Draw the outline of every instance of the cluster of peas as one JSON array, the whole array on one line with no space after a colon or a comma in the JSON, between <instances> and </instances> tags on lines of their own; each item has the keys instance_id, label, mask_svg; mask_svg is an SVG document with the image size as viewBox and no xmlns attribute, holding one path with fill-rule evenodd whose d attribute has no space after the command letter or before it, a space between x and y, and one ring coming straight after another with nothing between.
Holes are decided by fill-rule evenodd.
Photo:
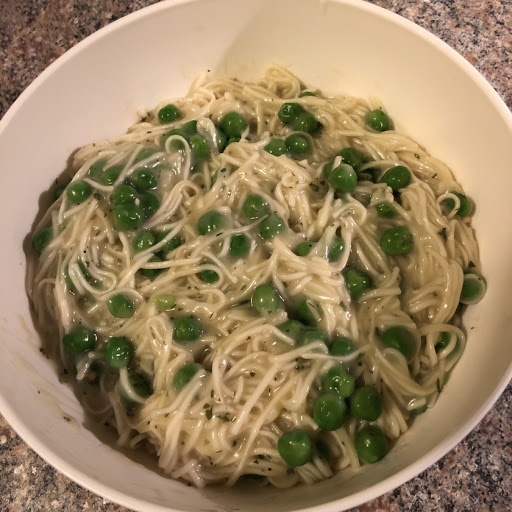
<instances>
[{"instance_id":1,"label":"cluster of peas","mask_svg":"<svg viewBox=\"0 0 512 512\"><path fill-rule=\"evenodd\" d=\"M371 422L376 421L382 413L382 398L374 386L363 386L356 388L354 378L340 365L335 365L322 378L322 392L315 400L313 406L313 418L320 428L327 431L337 430L342 427L349 414L354 418ZM338 337L331 342L327 333L317 328L316 324L322 313L320 305L309 299L301 299L288 314L293 318L277 326L294 341L297 347L320 341L327 345L331 354L337 356L346 356L355 350L354 342L346 337ZM292 467L303 465L311 459L313 451L313 443L308 434L300 429L294 429L281 437L278 443L278 450L281 457ZM363 462L370 463L377 462L388 452L387 441L381 429L375 425L367 425L356 435L356 449L359 457ZM413 334L403 326L392 326L381 332L381 341L383 345L401 351L409 361L415 353L416 345ZM262 284L255 288L252 299L252 306L262 315L266 316L276 313L283 305L283 301L273 286L269 284Z\"/></svg>"},{"instance_id":2,"label":"cluster of peas","mask_svg":"<svg viewBox=\"0 0 512 512\"><path fill-rule=\"evenodd\" d=\"M76 325L64 336L63 341L65 352L70 361L75 362L88 353L96 349L98 344L98 336L93 330L81 325ZM131 340L125 337L110 337L103 346L103 361L106 366L112 370L119 370L128 367L133 360L134 352L134 345ZM151 392L151 388L149 383L145 377L139 373L131 372L128 377L132 388L141 398L146 398L150 396ZM85 376L85 380L92 384L98 383L103 367L96 359L90 366ZM120 379L117 384L119 395L128 410L138 404L130 398L129 393L122 387Z\"/></svg>"},{"instance_id":3,"label":"cluster of peas","mask_svg":"<svg viewBox=\"0 0 512 512\"><path fill-rule=\"evenodd\" d=\"M126 181L115 188L111 196L111 200L114 207L112 212L114 228L121 232L140 228L146 219L150 217L158 210L160 203L159 199L154 192L158 185L158 180L153 171L148 169L137 169ZM115 183L123 169L123 165L116 165L105 168L105 162L100 160L92 165L89 169L88 176L103 185L110 186ZM92 192L92 188L87 182L78 180L69 184L65 190L68 201L72 204L79 204L88 199ZM140 162L155 153L153 149L146 147L140 150L135 159L135 163Z\"/></svg>"},{"instance_id":4,"label":"cluster of peas","mask_svg":"<svg viewBox=\"0 0 512 512\"><path fill-rule=\"evenodd\" d=\"M363 386L356 388L354 378L340 366L334 366L322 377L322 392L315 400L313 404L313 419L322 430L333 431L342 427L349 415L357 419L372 422L377 420L382 412L382 398L378 391L372 386ZM278 441L278 452L285 462L292 467L296 467L306 464L311 460L314 448L312 439L304 430L296 428L282 435ZM375 463L387 455L388 447L386 436L378 426L370 424L361 429L356 436L355 445L358 456L364 463Z\"/></svg>"},{"instance_id":5,"label":"cluster of peas","mask_svg":"<svg viewBox=\"0 0 512 512\"><path fill-rule=\"evenodd\" d=\"M322 392L315 400L313 406L313 418L320 428L327 431L333 431L342 427L349 414L355 418L368 421L376 421L382 412L382 398L373 386L364 386L356 388L354 378L340 365L335 365L322 377ZM319 341L327 345L331 354L337 356L345 356L356 350L353 341L346 337L338 337L331 342L327 333L316 327L317 320L321 315L321 307L313 301L302 298L288 314L294 318L286 321L277 327L294 340L297 346L302 346ZM313 453L313 442L307 433L301 429L295 429L282 435L278 442L278 452L285 462L292 467L300 466L310 461ZM387 440L380 428L369 424L359 432L356 442L356 449L361 460L370 463L379 461L387 452ZM265 316L276 313L283 305L282 299L271 284L262 284L255 288L252 299L252 305L261 314Z\"/></svg>"},{"instance_id":6,"label":"cluster of peas","mask_svg":"<svg viewBox=\"0 0 512 512\"><path fill-rule=\"evenodd\" d=\"M96 349L98 345L98 335L92 330L80 324L71 329L69 333L64 336L63 343L67 357L75 362L89 352ZM112 370L119 370L128 367L133 360L134 352L134 343L126 337L110 337L103 346L103 363ZM194 317L180 317L175 320L174 334L177 341L184 342L197 339L202 333L202 328L198 319ZM129 385L142 400L151 395L151 385L143 374L130 370L128 376ZM202 365L194 363L187 365L177 372L173 380L174 386L178 392L189 382ZM120 398L129 411L133 409L140 404L132 399L119 380L117 386ZM101 366L96 360L90 367L85 379L90 383L97 383L102 370ZM175 298L169 294L165 296L159 296L159 300L155 302L160 309L171 309L175 304Z\"/></svg>"},{"instance_id":7,"label":"cluster of peas","mask_svg":"<svg viewBox=\"0 0 512 512\"><path fill-rule=\"evenodd\" d=\"M156 178L151 170L138 170L129 182L118 186L111 197L114 204L113 215L114 227L120 231L139 229L147 218L154 214L159 206L158 198L147 191L157 187L158 183ZM197 132L197 120L191 120L179 128L168 131L162 138L161 143L164 148L168 138L172 136L181 136L189 145L194 165L208 158L210 153L210 146L208 140ZM228 144L238 141L247 127L245 119L236 112L230 112L224 116L221 122L221 128L217 128L217 135L216 140L219 151L223 152ZM158 111L158 118L161 124L171 123L181 118L181 111L174 104L169 104ZM182 140L176 138L171 141L171 148L176 151L184 150L184 144ZM151 155L154 151L146 147L138 154L138 161Z\"/></svg>"},{"instance_id":8,"label":"cluster of peas","mask_svg":"<svg viewBox=\"0 0 512 512\"><path fill-rule=\"evenodd\" d=\"M237 112L231 111L224 116L220 122L220 126L216 126L216 138L217 148L219 152L223 152L229 144L240 141L241 137L248 127L247 122L243 116ZM180 136L188 143L193 157L198 160L204 159L208 157L210 152L210 148L208 140L197 133L197 120L191 120L183 125L179 128L172 129L165 134L162 139L163 147L170 136ZM166 124L176 121L180 118L181 113L175 105L169 104L161 109L158 114L160 122ZM176 139L171 142L171 148L175 150L184 150L183 141Z\"/></svg>"},{"instance_id":9,"label":"cluster of peas","mask_svg":"<svg viewBox=\"0 0 512 512\"><path fill-rule=\"evenodd\" d=\"M352 192L358 181L369 181L377 183L385 183L392 191L396 199L399 201L400 191L408 186L411 181L411 172L406 166L396 166L388 169L378 179L379 169L367 169L363 172L359 172L363 161L363 156L357 149L348 147L342 150L337 156L341 157L341 162L335 169L333 160L324 165L323 172L327 182L338 193L348 193ZM379 244L384 253L392 256L405 255L411 252L414 247L414 236L406 226L398 226L386 230L381 234ZM460 297L460 304L474 304L482 298L486 289L486 284L482 277L468 270L465 274L464 281ZM344 272L347 287L353 298L358 298L366 291L372 287L372 281L370 276L355 269L349 269ZM473 210L473 206L470 200L464 195L455 191L450 192L459 199L459 207L455 214L457 218L461 219L471 214ZM397 214L395 206L391 203L386 201L374 205L379 217L389 219L394 218ZM443 200L441 204L446 214L454 210L455 202L451 197ZM306 255L314 244L304 241L296 250L298 255ZM372 111L367 116L367 123L369 116L375 115L379 118L386 115L381 111ZM383 123L389 128L389 124ZM378 131L382 131L374 127Z\"/></svg>"},{"instance_id":10,"label":"cluster of peas","mask_svg":"<svg viewBox=\"0 0 512 512\"><path fill-rule=\"evenodd\" d=\"M289 126L295 132L300 132L311 135L317 134L322 127L321 123L299 103L292 102L288 102L283 104L278 113L278 117L284 124ZM266 151L275 156L279 156L287 153L294 157L300 157L305 155L310 152L311 148L310 140L305 136L298 133L293 133L284 139L274 137L265 148ZM366 124L378 133L390 129L391 122L388 116L382 110L378 109L370 112L366 115ZM340 182L341 187L350 190L340 190L340 192L351 192L356 184L357 178L354 172L333 178L334 183ZM316 96L314 92L306 91L299 95L299 97L310 96ZM335 189L336 185L330 183ZM339 175L338 171L335 176Z\"/></svg>"}]
</instances>

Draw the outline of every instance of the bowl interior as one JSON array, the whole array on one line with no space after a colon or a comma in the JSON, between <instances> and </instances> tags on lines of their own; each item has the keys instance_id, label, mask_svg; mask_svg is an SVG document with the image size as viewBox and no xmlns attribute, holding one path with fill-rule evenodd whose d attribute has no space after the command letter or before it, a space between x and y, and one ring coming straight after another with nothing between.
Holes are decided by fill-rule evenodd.
<instances>
[{"instance_id":1,"label":"bowl interior","mask_svg":"<svg viewBox=\"0 0 512 512\"><path fill-rule=\"evenodd\" d=\"M1 297L0 408L15 430L50 463L91 490L134 509L199 510L291 511L313 507L326 511L338 511L375 497L417 474L453 447L486 412L510 378L512 347L502 335L511 330L512 268L508 262L512 249L512 204L509 199L512 177L503 163L512 161L512 123L510 114L492 90L464 60L428 34L395 15L365 3L353 1L233 0L164 2L113 24L74 48L38 78L0 123L1 236L4 244L0 268L4 291ZM185 94L192 80L201 72L226 73L243 78L258 78L272 61L287 66L304 81L327 92L381 97L400 131L409 134L449 166L478 207L474 218L488 290L485 300L469 310L464 320L468 333L468 348L434 409L419 418L411 430L403 436L387 458L355 475L338 475L317 485L286 490L216 487L198 490L168 479L105 444L83 425L84 415L71 390L59 383L53 363L40 355L40 343L33 328L24 289L25 257L22 246L38 208L39 196L65 167L69 154L82 144L123 133L137 118L136 111L165 99Z\"/></svg>"}]
</instances>

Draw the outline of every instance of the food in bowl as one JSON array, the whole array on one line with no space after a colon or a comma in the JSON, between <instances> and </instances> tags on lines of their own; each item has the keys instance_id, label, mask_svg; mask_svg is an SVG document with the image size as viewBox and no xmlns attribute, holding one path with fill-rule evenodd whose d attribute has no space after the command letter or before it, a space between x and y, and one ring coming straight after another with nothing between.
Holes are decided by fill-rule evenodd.
<instances>
[{"instance_id":1,"label":"food in bowl","mask_svg":"<svg viewBox=\"0 0 512 512\"><path fill-rule=\"evenodd\" d=\"M85 409L117 429L120 445L148 447L168 475L200 486L220 482L232 485L243 477L255 477L277 487L320 481L340 470L357 470L361 463L376 463L386 455L392 443L407 430L411 419L433 405L465 347L465 336L461 322L462 305L475 303L485 294L485 282L480 274L478 248L469 220L474 207L445 165L425 152L417 143L393 130L393 122L377 98L325 97L281 67L272 66L257 84L224 77L198 78L187 95L148 112L121 138L86 145L74 154L72 182L55 190L57 197L33 235L28 292L41 325L53 330L56 349L65 367L76 375Z\"/></svg>"}]
</instances>

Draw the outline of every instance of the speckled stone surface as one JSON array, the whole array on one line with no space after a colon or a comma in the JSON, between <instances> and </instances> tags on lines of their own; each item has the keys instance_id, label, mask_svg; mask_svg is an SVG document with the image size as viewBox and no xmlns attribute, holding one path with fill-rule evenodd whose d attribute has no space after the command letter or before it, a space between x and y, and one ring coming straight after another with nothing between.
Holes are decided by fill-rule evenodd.
<instances>
[{"instance_id":1,"label":"speckled stone surface","mask_svg":"<svg viewBox=\"0 0 512 512\"><path fill-rule=\"evenodd\" d=\"M512 387L510 385L481 423L463 442L437 463L414 479L382 497L357 508L352 512L446 511L508 512L512 510L512 432L511 423ZM0 118L21 92L54 60L79 41L103 26L133 11L156 2L151 0L124 2L113 0L0 0ZM498 92L510 108L512 104L512 2L508 0L455 0L375 0L374 3L404 16L438 36L459 52L480 71ZM122 512L127 510L86 490L49 466L24 443L0 415L0 512L37 511L89 511Z\"/></svg>"}]
</instances>

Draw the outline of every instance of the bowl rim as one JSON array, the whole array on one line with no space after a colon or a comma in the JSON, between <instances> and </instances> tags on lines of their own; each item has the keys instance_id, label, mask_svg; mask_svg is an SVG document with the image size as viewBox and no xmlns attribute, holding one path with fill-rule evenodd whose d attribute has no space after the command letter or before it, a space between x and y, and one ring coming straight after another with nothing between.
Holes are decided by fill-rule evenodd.
<instances>
[{"instance_id":1,"label":"bowl rim","mask_svg":"<svg viewBox=\"0 0 512 512\"><path fill-rule=\"evenodd\" d=\"M512 379L512 361L493 392L465 425L448 436L438 445L412 464L375 484L351 495L317 506L298 509L294 512L337 512L361 505L398 487L415 477L442 458L466 437L480 422L495 403ZM25 425L22 419L10 405L6 397L0 394L0 412L24 442L46 462L70 479L92 492L120 505L139 511L151 510L157 512L182 512L181 510L149 502L143 499L128 495L104 484L101 480L89 476L55 453L38 439L38 435ZM376 5L358 0L330 0L330 2L341 4L369 13L403 29L428 43L459 67L478 87L486 96L512 134L512 113L497 92L478 70L453 48L432 33L398 14ZM144 7L106 25L77 43L54 61L35 78L13 103L0 121L0 137L22 106L48 77L89 46L110 33L155 13L180 5L199 2L204 0L164 0L156 4Z\"/></svg>"}]
</instances>

